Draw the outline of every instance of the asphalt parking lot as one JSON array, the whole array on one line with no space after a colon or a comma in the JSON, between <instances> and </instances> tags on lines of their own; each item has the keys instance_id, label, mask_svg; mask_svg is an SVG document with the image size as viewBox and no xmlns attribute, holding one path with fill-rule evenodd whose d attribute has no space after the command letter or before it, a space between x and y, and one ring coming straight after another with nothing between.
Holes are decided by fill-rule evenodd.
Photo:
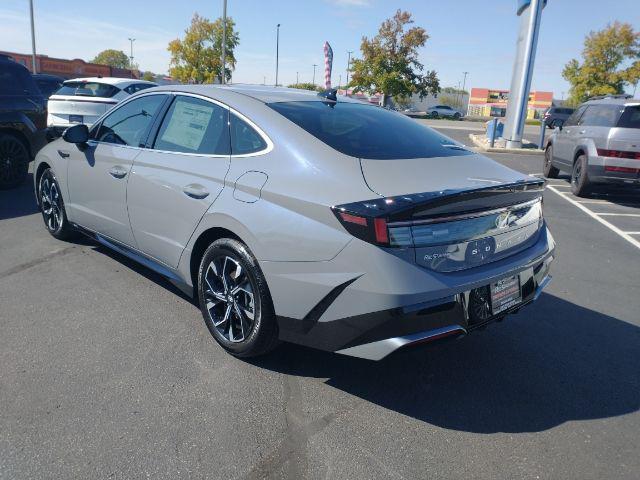
<instances>
[{"instance_id":1,"label":"asphalt parking lot","mask_svg":"<svg viewBox=\"0 0 640 480\"><path fill-rule=\"evenodd\" d=\"M625 190L599 192L587 201L570 195L567 177L549 182L543 210L557 243L557 259L552 268L553 280L537 303L497 324L465 338L399 354L377 363L286 345L264 358L244 362L227 355L212 340L195 305L157 274L90 242L63 243L47 235L35 206L30 183L0 195L0 479L51 478L311 478L638 479L640 463L640 192ZM497 161L531 175L541 174L542 156L491 154ZM444 128L442 132L459 140L469 134L464 128Z\"/></svg>"}]
</instances>

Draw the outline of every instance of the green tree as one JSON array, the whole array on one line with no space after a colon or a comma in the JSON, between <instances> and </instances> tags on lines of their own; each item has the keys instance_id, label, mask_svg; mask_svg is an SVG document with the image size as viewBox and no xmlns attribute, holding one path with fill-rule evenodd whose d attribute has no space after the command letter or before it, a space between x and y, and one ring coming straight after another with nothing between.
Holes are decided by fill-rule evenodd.
<instances>
[{"instance_id":1,"label":"green tree","mask_svg":"<svg viewBox=\"0 0 640 480\"><path fill-rule=\"evenodd\" d=\"M100 52L95 58L91 60L91 63L106 65L116 68L129 68L130 64L130 59L123 51L119 50L112 49L108 49Z\"/></svg>"},{"instance_id":2,"label":"green tree","mask_svg":"<svg viewBox=\"0 0 640 480\"><path fill-rule=\"evenodd\" d=\"M153 73L149 71L145 71L142 77L143 80L150 81L155 81L155 79L156 75Z\"/></svg>"},{"instance_id":3,"label":"green tree","mask_svg":"<svg viewBox=\"0 0 640 480\"><path fill-rule=\"evenodd\" d=\"M626 23L614 22L602 30L589 33L585 40L582 55L582 63L575 59L570 60L565 66L562 75L571 85L568 104L576 105L595 95L616 94L624 93L625 84L634 85L640 78L640 32L635 32L630 24Z\"/></svg>"},{"instance_id":4,"label":"green tree","mask_svg":"<svg viewBox=\"0 0 640 480\"><path fill-rule=\"evenodd\" d=\"M212 83L216 80L220 81L222 73L222 33L223 27L221 17L213 22L195 13L188 29L186 29L184 39L175 39L169 43L168 50L171 54L170 65L170 75L177 80L186 83ZM227 17L226 34L225 80L229 80L236 64L234 49L239 45L239 35L234 31L235 23L231 17Z\"/></svg>"},{"instance_id":5,"label":"green tree","mask_svg":"<svg viewBox=\"0 0 640 480\"><path fill-rule=\"evenodd\" d=\"M302 83L292 84L288 85L288 88L292 88L308 90L317 91L322 91L323 89L322 88L317 86L310 82L307 83L303 82Z\"/></svg>"},{"instance_id":6,"label":"green tree","mask_svg":"<svg viewBox=\"0 0 640 480\"><path fill-rule=\"evenodd\" d=\"M424 46L429 36L423 28L419 27L406 28L414 22L409 12L397 10L396 14L383 22L376 36L371 39L363 37L361 45L362 59L353 59L352 68L352 80L349 85L357 92L362 91L372 94L383 93L383 106L390 95L398 101L404 101L412 95L417 94L422 98L430 94L436 95L440 90L438 77L435 71L424 71L424 65L418 61L418 49Z\"/></svg>"}]
</instances>

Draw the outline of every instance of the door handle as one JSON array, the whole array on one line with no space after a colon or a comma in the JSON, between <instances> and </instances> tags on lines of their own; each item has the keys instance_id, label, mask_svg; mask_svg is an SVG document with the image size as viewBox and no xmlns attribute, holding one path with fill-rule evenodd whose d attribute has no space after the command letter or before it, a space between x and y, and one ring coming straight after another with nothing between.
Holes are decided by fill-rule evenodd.
<instances>
[{"instance_id":1,"label":"door handle","mask_svg":"<svg viewBox=\"0 0 640 480\"><path fill-rule=\"evenodd\" d=\"M109 174L115 178L119 178L118 179L122 178L126 176L128 172L127 170L120 166L114 166L109 170Z\"/></svg>"},{"instance_id":2,"label":"door handle","mask_svg":"<svg viewBox=\"0 0 640 480\"><path fill-rule=\"evenodd\" d=\"M183 192L188 196L197 199L201 199L205 198L209 195L209 191L206 190L202 185L196 184L190 184L183 187Z\"/></svg>"},{"instance_id":3,"label":"door handle","mask_svg":"<svg viewBox=\"0 0 640 480\"><path fill-rule=\"evenodd\" d=\"M70 155L70 153L66 151L60 150L58 148L57 153L58 153L60 157L64 158L68 158Z\"/></svg>"}]
</instances>

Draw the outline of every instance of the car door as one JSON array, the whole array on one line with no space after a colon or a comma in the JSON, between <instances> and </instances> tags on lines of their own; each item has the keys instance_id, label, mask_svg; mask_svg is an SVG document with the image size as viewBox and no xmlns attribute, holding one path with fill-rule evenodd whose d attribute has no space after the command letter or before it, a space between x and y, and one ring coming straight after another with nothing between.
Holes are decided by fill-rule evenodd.
<instances>
[{"instance_id":1,"label":"car door","mask_svg":"<svg viewBox=\"0 0 640 480\"><path fill-rule=\"evenodd\" d=\"M81 226L129 246L135 247L135 241L131 231L126 203L126 190L130 172L134 160L140 153L152 124L155 114L159 111L169 95L151 94L136 98L118 107L103 119L91 132L91 138L86 147L69 146L59 154L68 156L67 170L69 197L66 205L69 210L70 219Z\"/></svg>"},{"instance_id":2,"label":"car door","mask_svg":"<svg viewBox=\"0 0 640 480\"><path fill-rule=\"evenodd\" d=\"M554 160L561 166L566 168L571 166L573 160L571 157L573 153L578 127L578 123L588 106L581 106L570 116L561 128L556 129L553 144L553 150Z\"/></svg>"},{"instance_id":3,"label":"car door","mask_svg":"<svg viewBox=\"0 0 640 480\"><path fill-rule=\"evenodd\" d=\"M149 141L151 148L143 151L135 160L128 186L127 201L132 228L139 250L171 267L176 267L183 250L201 218L222 191L230 163L229 112L227 107L210 99L196 96L178 94L174 99Z\"/></svg>"}]
</instances>

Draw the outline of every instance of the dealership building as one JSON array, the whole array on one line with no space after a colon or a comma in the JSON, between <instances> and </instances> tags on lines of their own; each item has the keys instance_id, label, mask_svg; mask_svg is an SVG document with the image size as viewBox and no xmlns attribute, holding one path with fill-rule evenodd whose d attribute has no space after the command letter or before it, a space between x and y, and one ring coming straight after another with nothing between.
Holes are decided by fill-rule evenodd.
<instances>
[{"instance_id":1,"label":"dealership building","mask_svg":"<svg viewBox=\"0 0 640 480\"><path fill-rule=\"evenodd\" d=\"M468 104L468 110L467 115L478 117L504 117L506 114L507 103L509 98L509 91L481 88L472 88ZM539 118L548 108L552 106L553 96L553 92L534 91L530 92L527 108L527 119Z\"/></svg>"},{"instance_id":2,"label":"dealership building","mask_svg":"<svg viewBox=\"0 0 640 480\"><path fill-rule=\"evenodd\" d=\"M108 77L133 78L138 78L138 72L135 70L111 67L106 65L95 64L86 62L80 59L75 59L71 60L55 58L44 55L36 55L36 63L37 73L42 73L54 75L67 79L81 77L95 77L99 76ZM32 72L32 55L12 52L0 51L0 54L6 55L27 68Z\"/></svg>"}]
</instances>

